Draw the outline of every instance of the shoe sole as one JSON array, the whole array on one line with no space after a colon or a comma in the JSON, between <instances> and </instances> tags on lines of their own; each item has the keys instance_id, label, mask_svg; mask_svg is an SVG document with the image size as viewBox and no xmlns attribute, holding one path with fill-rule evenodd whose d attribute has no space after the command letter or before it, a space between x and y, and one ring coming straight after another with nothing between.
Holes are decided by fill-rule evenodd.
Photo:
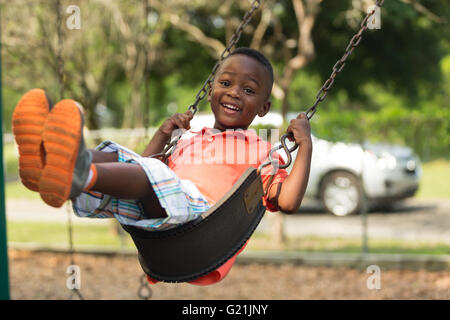
<instances>
[{"instance_id":1,"label":"shoe sole","mask_svg":"<svg viewBox=\"0 0 450 320\"><path fill-rule=\"evenodd\" d=\"M44 90L38 89L33 89L25 94L18 103L14 110L12 118L12 127L15 139L18 146L19 158L19 174L23 184L29 189L35 191L39 191L39 182L44 166L44 150L42 144L42 135L46 119L52 104Z\"/></svg>"},{"instance_id":2,"label":"shoe sole","mask_svg":"<svg viewBox=\"0 0 450 320\"><path fill-rule=\"evenodd\" d=\"M69 199L71 188L74 169L80 145L80 140L82 133L82 121L81 112L73 100L62 100L54 106L53 110L49 114L45 123L43 134L43 142L46 153L46 163L42 173L39 185L39 190L41 197L48 205L59 208Z\"/></svg>"}]
</instances>

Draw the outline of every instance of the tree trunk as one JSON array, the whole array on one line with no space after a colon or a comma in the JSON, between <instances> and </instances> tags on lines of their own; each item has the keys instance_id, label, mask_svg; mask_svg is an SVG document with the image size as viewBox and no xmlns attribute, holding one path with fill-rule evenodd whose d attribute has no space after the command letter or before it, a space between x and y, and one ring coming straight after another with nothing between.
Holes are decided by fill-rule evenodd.
<instances>
[{"instance_id":1,"label":"tree trunk","mask_svg":"<svg viewBox=\"0 0 450 320\"><path fill-rule=\"evenodd\" d=\"M130 110L125 112L124 127L133 128L139 127L143 127L143 114L141 104L141 96L140 87L137 81L133 81L131 94L130 101Z\"/></svg>"},{"instance_id":2,"label":"tree trunk","mask_svg":"<svg viewBox=\"0 0 450 320\"><path fill-rule=\"evenodd\" d=\"M283 245L286 243L286 239L284 227L284 216L281 212L277 212L275 213L271 213L272 238L273 243L276 248L278 249L282 249Z\"/></svg>"}]
</instances>

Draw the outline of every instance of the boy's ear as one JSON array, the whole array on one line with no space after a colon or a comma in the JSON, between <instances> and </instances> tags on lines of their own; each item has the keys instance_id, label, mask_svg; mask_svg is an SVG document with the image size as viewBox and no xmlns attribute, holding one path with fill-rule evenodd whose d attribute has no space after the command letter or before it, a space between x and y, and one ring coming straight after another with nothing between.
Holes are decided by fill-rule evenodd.
<instances>
[{"instance_id":1,"label":"boy's ear","mask_svg":"<svg viewBox=\"0 0 450 320\"><path fill-rule=\"evenodd\" d=\"M258 115L259 117L263 117L264 116L269 112L271 106L271 102L272 101L268 100L264 103L263 107L259 110Z\"/></svg>"}]
</instances>

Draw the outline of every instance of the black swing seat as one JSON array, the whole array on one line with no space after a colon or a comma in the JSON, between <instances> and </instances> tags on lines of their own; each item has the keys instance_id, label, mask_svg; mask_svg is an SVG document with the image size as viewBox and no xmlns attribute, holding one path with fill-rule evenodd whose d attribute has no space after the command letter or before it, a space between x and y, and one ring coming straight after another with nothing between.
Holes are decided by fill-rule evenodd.
<instances>
[{"instance_id":1,"label":"black swing seat","mask_svg":"<svg viewBox=\"0 0 450 320\"><path fill-rule=\"evenodd\" d=\"M162 231L147 231L131 226L121 225L131 236L138 251L138 258L144 272L155 280L167 282L184 282L193 280L206 274L218 268L237 253L251 236L263 216L266 209L262 202L263 190L261 178L256 169L252 167L246 170L226 195L198 219L175 228Z\"/></svg>"}]
</instances>

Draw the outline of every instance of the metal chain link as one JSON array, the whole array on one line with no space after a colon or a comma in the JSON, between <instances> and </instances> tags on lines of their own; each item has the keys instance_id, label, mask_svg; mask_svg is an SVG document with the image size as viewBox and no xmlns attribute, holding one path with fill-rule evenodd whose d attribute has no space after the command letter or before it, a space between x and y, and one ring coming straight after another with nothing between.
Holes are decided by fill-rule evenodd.
<instances>
[{"instance_id":1,"label":"metal chain link","mask_svg":"<svg viewBox=\"0 0 450 320\"><path fill-rule=\"evenodd\" d=\"M153 294L152 290L150 287L145 274L142 274L140 278L140 286L138 290L138 294L139 298L143 300L150 300Z\"/></svg>"},{"instance_id":2,"label":"metal chain link","mask_svg":"<svg viewBox=\"0 0 450 320\"><path fill-rule=\"evenodd\" d=\"M332 86L337 75L339 73L343 70L345 64L348 57L359 44L362 39L362 34L367 28L367 22L370 17L375 13L375 9L368 13L361 23L361 27L359 31L352 37L347 47L346 47L344 55L336 62L332 69L333 70L329 78L325 82L316 95L316 99L313 105L305 112L308 119L310 120L313 116L316 111L317 105L324 100ZM376 5L379 9L384 4L384 0L377 0Z\"/></svg>"}]
</instances>

